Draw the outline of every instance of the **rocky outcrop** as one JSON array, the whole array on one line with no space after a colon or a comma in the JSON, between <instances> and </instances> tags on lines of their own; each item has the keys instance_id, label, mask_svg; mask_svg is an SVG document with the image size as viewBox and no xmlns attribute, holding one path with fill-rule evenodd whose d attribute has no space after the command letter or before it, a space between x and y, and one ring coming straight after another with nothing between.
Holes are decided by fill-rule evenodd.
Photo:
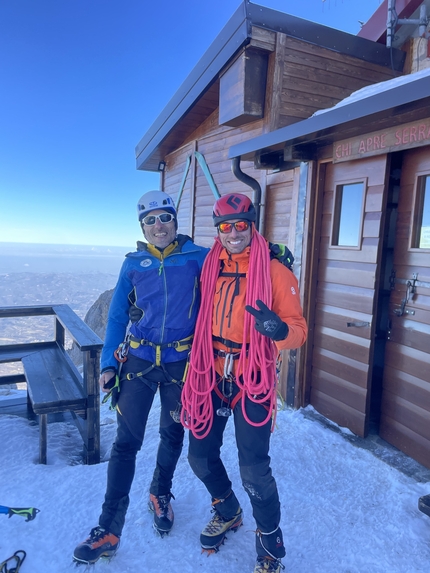
<instances>
[{"instance_id":1,"label":"rocky outcrop","mask_svg":"<svg viewBox=\"0 0 430 573\"><path fill-rule=\"evenodd\" d=\"M103 292L89 309L85 316L84 321L102 340L104 340L106 331L107 321L107 317L114 289ZM80 367L82 364L82 355L78 348L73 344L69 352L69 354L76 366Z\"/></svg>"}]
</instances>

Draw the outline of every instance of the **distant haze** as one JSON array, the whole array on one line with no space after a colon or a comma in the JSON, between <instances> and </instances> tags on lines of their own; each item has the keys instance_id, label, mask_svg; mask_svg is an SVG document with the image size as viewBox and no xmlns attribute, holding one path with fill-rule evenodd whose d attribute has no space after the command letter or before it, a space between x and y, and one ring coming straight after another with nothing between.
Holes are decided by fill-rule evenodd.
<instances>
[{"instance_id":1,"label":"distant haze","mask_svg":"<svg viewBox=\"0 0 430 573\"><path fill-rule=\"evenodd\" d=\"M98 246L66 245L12 243L0 242L0 274L28 272L37 273L104 273L117 275L127 252L134 251L136 247L116 247Z\"/></svg>"}]
</instances>

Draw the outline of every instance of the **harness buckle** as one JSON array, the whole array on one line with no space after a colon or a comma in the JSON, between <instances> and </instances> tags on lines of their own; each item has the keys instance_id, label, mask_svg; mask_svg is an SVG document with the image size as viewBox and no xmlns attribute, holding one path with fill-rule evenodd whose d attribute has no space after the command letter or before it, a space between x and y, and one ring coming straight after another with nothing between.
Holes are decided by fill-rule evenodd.
<instances>
[{"instance_id":1,"label":"harness buckle","mask_svg":"<svg viewBox=\"0 0 430 573\"><path fill-rule=\"evenodd\" d=\"M224 371L223 376L226 379L230 378L230 376L232 372L235 358L236 357L238 353L225 353L224 367Z\"/></svg>"}]
</instances>

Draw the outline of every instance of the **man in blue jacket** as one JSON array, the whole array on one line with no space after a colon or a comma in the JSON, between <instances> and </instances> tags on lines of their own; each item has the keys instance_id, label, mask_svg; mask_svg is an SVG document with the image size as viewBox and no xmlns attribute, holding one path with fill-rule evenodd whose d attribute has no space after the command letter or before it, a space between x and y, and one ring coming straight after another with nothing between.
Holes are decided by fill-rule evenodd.
<instances>
[{"instance_id":1,"label":"man in blue jacket","mask_svg":"<svg viewBox=\"0 0 430 573\"><path fill-rule=\"evenodd\" d=\"M108 466L107 487L98 526L92 529L88 538L74 550L74 559L79 562L94 563L102 556L113 556L118 548L129 502L129 494L135 471L136 456L142 445L147 420L155 394L159 388L161 402L160 439L155 469L150 488L149 506L154 512L154 527L162 535L170 531L174 518L170 500L173 475L182 449L184 430L179 418L180 396L200 302L199 277L208 249L195 245L189 236L177 234L177 215L174 203L170 196L160 191L150 191L142 196L137 206L139 221L147 243L137 242L137 251L128 254L122 266L109 310L105 341L101 358L100 387L105 392L110 392L116 406L118 429ZM131 305L135 307L141 317L127 330Z\"/></svg>"}]
</instances>

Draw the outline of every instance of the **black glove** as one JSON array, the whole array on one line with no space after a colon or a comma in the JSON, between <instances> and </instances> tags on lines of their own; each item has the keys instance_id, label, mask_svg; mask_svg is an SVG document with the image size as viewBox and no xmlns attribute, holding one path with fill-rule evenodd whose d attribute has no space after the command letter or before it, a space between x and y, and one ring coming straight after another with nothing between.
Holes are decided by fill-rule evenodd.
<instances>
[{"instance_id":1,"label":"black glove","mask_svg":"<svg viewBox=\"0 0 430 573\"><path fill-rule=\"evenodd\" d=\"M288 336L289 329L287 324L281 320L279 316L268 308L261 300L257 300L256 303L260 310L258 310L248 305L245 306L245 310L251 314L256 318L255 327L257 331L275 341L279 341L284 339Z\"/></svg>"},{"instance_id":2,"label":"black glove","mask_svg":"<svg viewBox=\"0 0 430 573\"><path fill-rule=\"evenodd\" d=\"M269 242L270 256L271 259L276 259L289 269L292 270L294 259L293 255L286 245L274 243Z\"/></svg>"},{"instance_id":3,"label":"black glove","mask_svg":"<svg viewBox=\"0 0 430 573\"><path fill-rule=\"evenodd\" d=\"M120 379L117 373L104 385L104 388L110 390L104 397L101 404L105 404L111 398L110 410L115 410L119 398L120 386Z\"/></svg>"},{"instance_id":4,"label":"black glove","mask_svg":"<svg viewBox=\"0 0 430 573\"><path fill-rule=\"evenodd\" d=\"M134 305L131 305L129 309L129 318L132 323L138 322L141 319L143 315L143 310L139 308Z\"/></svg>"}]
</instances>

